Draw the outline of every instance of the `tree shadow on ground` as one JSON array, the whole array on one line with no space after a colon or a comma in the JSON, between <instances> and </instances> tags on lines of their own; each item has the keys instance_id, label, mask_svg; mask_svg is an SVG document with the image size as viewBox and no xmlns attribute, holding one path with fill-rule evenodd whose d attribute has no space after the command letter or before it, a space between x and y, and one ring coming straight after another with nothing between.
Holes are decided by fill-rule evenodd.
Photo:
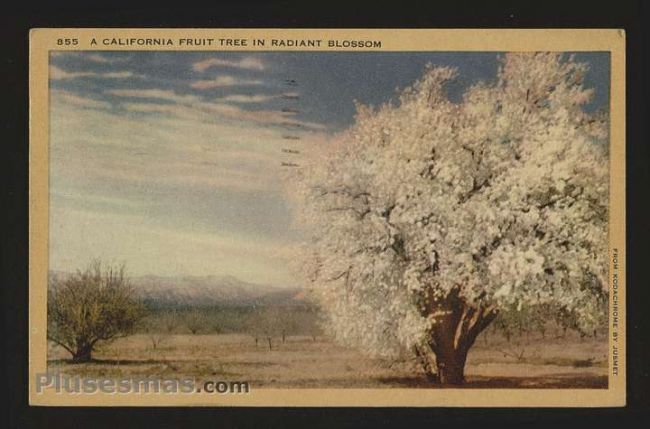
<instances>
[{"instance_id":1,"label":"tree shadow on ground","mask_svg":"<svg viewBox=\"0 0 650 429\"><path fill-rule=\"evenodd\" d=\"M107 365L111 366L130 365L159 364L166 364L171 362L170 360L160 359L143 359L139 360L129 359L95 359L85 362L74 362L70 359L52 359L48 361L48 365L68 365L72 366L81 365Z\"/></svg>"},{"instance_id":2,"label":"tree shadow on ground","mask_svg":"<svg viewBox=\"0 0 650 429\"><path fill-rule=\"evenodd\" d=\"M608 377L576 373L574 374L551 374L543 376L533 377L510 377L496 376L492 377L478 376L468 376L465 384L445 386L432 384L425 377L383 377L378 379L379 383L395 386L401 386L417 388L550 388L563 388L606 389L608 386Z\"/></svg>"}]
</instances>

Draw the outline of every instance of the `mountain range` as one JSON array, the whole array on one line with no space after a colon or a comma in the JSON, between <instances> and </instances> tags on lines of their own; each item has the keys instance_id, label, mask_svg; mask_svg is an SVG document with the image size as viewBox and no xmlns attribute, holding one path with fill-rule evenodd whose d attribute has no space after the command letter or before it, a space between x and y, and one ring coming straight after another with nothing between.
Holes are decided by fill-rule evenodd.
<instances>
[{"instance_id":1,"label":"mountain range","mask_svg":"<svg viewBox=\"0 0 650 429\"><path fill-rule=\"evenodd\" d=\"M149 305L165 307L170 306L226 306L281 305L299 305L304 304L304 294L300 288L281 287L245 282L233 276L164 276L146 275L144 276L131 277L131 282L138 296ZM50 280L57 278L64 278L71 273L57 271L50 271Z\"/></svg>"}]
</instances>

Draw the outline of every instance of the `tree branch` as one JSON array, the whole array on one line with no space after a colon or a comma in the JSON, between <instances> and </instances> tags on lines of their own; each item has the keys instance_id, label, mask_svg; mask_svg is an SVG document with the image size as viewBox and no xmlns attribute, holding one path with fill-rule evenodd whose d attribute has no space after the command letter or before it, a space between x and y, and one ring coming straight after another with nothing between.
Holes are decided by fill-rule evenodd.
<instances>
[{"instance_id":1,"label":"tree branch","mask_svg":"<svg viewBox=\"0 0 650 429\"><path fill-rule=\"evenodd\" d=\"M48 339L54 342L65 349L66 350L71 354L74 355L75 353L73 350L61 341L49 335L47 335L47 339Z\"/></svg>"}]
</instances>

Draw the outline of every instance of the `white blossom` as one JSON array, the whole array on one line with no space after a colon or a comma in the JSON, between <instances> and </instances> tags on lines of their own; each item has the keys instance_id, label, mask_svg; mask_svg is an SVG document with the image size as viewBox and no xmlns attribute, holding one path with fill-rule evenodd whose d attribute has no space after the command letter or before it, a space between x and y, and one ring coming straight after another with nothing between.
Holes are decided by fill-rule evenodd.
<instances>
[{"instance_id":1,"label":"white blossom","mask_svg":"<svg viewBox=\"0 0 650 429\"><path fill-rule=\"evenodd\" d=\"M498 308L556 304L576 314L585 327L596 323L604 316L601 304L606 293L608 173L606 122L583 111L593 92L582 85L586 66L556 53L505 54L495 83L480 83L468 89L460 103L452 103L445 95L444 84L457 76L454 68L429 67L421 79L401 94L398 105L387 104L375 109L359 105L356 122L339 142L299 171L300 193L298 203L300 223L312 236L305 253L304 273L328 314L329 328L342 343L357 346L372 354L387 356L399 354L429 338L441 311L431 304L457 290L467 306Z\"/></svg>"}]
</instances>

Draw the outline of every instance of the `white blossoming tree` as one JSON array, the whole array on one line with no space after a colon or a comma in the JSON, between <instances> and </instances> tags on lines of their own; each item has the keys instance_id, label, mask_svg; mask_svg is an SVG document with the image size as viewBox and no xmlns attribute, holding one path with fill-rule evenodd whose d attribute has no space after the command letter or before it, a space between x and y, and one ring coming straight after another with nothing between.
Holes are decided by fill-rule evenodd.
<instances>
[{"instance_id":1,"label":"white blossoming tree","mask_svg":"<svg viewBox=\"0 0 650 429\"><path fill-rule=\"evenodd\" d=\"M311 237L303 272L327 313L328 328L337 340L378 356L414 356L431 380L446 384L463 384L466 355L478 336L502 310L550 304L575 316L586 329L604 320L606 297L608 177L607 120L600 115L591 115L583 111L593 92L582 87L586 66L560 54L548 53L505 54L496 80L471 86L458 104L448 100L443 86L456 76L454 68L429 67L421 80L400 94L399 102L374 109L360 106L354 126L339 141L296 171L300 182L299 217Z\"/></svg>"}]
</instances>

